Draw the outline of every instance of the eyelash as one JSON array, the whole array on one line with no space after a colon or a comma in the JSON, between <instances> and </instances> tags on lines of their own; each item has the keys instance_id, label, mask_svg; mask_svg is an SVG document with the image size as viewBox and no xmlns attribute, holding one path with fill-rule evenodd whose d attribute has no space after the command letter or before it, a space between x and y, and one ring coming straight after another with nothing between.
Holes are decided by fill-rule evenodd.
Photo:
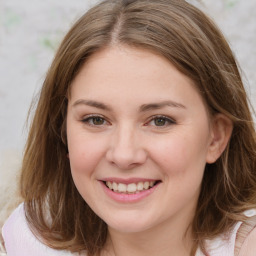
<instances>
[{"instance_id":1,"label":"eyelash","mask_svg":"<svg viewBox=\"0 0 256 256\"><path fill-rule=\"evenodd\" d=\"M149 126L149 125L161 128L164 128L171 125L176 124L175 120L174 120L171 118L161 115L157 115L152 117L151 118L144 126ZM102 116L98 115L90 115L81 120L84 123L94 127L101 126L108 124L110 123ZM156 125L156 120L159 119L164 122L163 125ZM98 121L96 119L99 121L102 121L102 123L98 124L93 123L94 121ZM152 122L154 122L154 124L149 124Z\"/></svg>"}]
</instances>

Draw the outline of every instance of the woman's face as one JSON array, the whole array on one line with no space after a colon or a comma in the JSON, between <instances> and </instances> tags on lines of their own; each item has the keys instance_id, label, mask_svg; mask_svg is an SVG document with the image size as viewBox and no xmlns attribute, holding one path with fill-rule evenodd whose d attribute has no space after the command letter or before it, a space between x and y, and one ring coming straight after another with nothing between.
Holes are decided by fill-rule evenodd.
<instances>
[{"instance_id":1,"label":"woman's face","mask_svg":"<svg viewBox=\"0 0 256 256\"><path fill-rule=\"evenodd\" d=\"M67 132L69 155L72 175L76 186L81 195L96 214L106 222L111 229L121 232L140 232L158 227L162 224L166 227L173 225L187 225L193 217L199 194L205 166L211 157L210 147L213 136L209 118L204 104L192 81L180 72L164 58L146 50L121 46L116 46L101 51L92 56L83 67L72 83L67 116Z\"/></svg>"}]
</instances>

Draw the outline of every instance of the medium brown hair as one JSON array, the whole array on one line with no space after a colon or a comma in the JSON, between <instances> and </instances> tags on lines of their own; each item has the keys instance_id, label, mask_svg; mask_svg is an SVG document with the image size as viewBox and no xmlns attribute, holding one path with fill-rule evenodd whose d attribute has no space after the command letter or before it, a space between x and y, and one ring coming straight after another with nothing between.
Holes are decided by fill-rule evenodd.
<instances>
[{"instance_id":1,"label":"medium brown hair","mask_svg":"<svg viewBox=\"0 0 256 256\"><path fill-rule=\"evenodd\" d=\"M247 98L235 59L225 39L214 23L199 10L185 1L181 0L142 0L136 1L106 0L91 9L75 23L62 42L48 72L42 88L28 138L24 157L20 184L25 203L26 216L32 230L42 241L52 248L69 250L75 252L86 250L88 256L95 255L103 248L107 235L107 225L90 208L78 192L73 182L67 155L66 133L65 129L68 98L68 92L72 81L88 58L101 49L119 44L147 49L163 56L175 65L177 69L194 81L211 114L222 113L233 121L233 132L228 145L221 157L214 163L206 166L200 195L194 219L191 225L195 243L194 250L190 253L193 255L198 245L203 249L205 239L210 239L226 231L238 220L243 220L242 211L256 206L256 142L254 126Z\"/></svg>"}]
</instances>

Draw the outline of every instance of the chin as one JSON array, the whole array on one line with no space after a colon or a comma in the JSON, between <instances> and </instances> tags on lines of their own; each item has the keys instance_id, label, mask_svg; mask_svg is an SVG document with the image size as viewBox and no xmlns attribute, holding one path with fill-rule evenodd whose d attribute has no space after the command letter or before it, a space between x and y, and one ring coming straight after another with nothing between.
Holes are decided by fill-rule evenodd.
<instances>
[{"instance_id":1,"label":"chin","mask_svg":"<svg viewBox=\"0 0 256 256\"><path fill-rule=\"evenodd\" d=\"M122 233L138 233L147 230L152 227L152 221L147 221L147 219L145 219L145 216L141 217L129 218L126 217L129 216L129 213L126 213L126 215L121 217L117 217L117 216L113 219L114 218L105 221L107 224L109 228Z\"/></svg>"},{"instance_id":2,"label":"chin","mask_svg":"<svg viewBox=\"0 0 256 256\"><path fill-rule=\"evenodd\" d=\"M119 225L108 225L108 227L120 233L140 233L145 231L149 228L148 227L142 226L137 226L136 224L132 223L132 225L130 224L125 224L123 223Z\"/></svg>"}]
</instances>

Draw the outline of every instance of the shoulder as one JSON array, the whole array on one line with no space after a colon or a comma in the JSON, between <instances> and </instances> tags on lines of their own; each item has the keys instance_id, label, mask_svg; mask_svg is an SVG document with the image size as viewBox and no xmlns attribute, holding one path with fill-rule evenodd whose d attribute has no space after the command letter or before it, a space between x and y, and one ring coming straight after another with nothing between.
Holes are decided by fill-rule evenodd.
<instances>
[{"instance_id":1,"label":"shoulder","mask_svg":"<svg viewBox=\"0 0 256 256\"><path fill-rule=\"evenodd\" d=\"M6 249L8 256L32 255L43 256L69 256L74 255L67 251L63 251L55 250L46 246L37 239L33 234L29 228L28 224L25 217L24 206L23 204L20 204L10 216L5 223L3 227L2 232Z\"/></svg>"},{"instance_id":2,"label":"shoulder","mask_svg":"<svg viewBox=\"0 0 256 256\"><path fill-rule=\"evenodd\" d=\"M237 240L241 240L242 242L240 247L239 256L255 256L256 248L256 210L254 209L251 210L247 211L246 210L245 214L248 218L241 226L237 234Z\"/></svg>"},{"instance_id":3,"label":"shoulder","mask_svg":"<svg viewBox=\"0 0 256 256\"><path fill-rule=\"evenodd\" d=\"M240 221L235 224L232 229L227 232L221 234L213 239L205 241L207 251L209 255L220 256L228 256L232 255L247 256L255 256L256 254L256 212L255 208L250 210L246 211L245 210L244 215L248 218L244 221ZM204 255L198 249L198 253L196 256ZM230 252L234 252L234 254L230 254Z\"/></svg>"},{"instance_id":4,"label":"shoulder","mask_svg":"<svg viewBox=\"0 0 256 256\"><path fill-rule=\"evenodd\" d=\"M239 256L255 256L256 250L256 226L249 234L246 238L240 250Z\"/></svg>"}]
</instances>

